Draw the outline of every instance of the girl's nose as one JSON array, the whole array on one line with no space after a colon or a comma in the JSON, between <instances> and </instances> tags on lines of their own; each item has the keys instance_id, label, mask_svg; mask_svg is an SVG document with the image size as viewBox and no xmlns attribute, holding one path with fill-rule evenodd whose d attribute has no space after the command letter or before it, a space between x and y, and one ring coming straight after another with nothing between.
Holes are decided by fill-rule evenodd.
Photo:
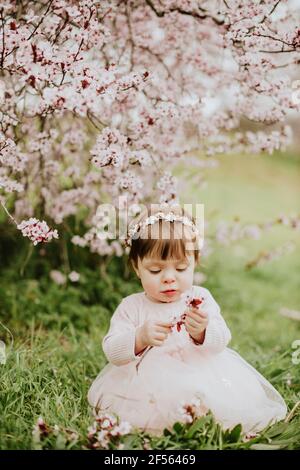
<instances>
[{"instance_id":1,"label":"girl's nose","mask_svg":"<svg viewBox=\"0 0 300 470\"><path fill-rule=\"evenodd\" d=\"M173 272L169 271L169 272L164 273L163 280L163 282L168 283L174 282L175 280L175 276Z\"/></svg>"}]
</instances>

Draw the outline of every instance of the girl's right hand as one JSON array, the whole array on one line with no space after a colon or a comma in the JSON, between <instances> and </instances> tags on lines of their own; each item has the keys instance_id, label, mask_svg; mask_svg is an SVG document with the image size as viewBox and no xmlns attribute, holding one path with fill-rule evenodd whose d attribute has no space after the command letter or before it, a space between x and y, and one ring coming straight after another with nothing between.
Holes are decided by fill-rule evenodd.
<instances>
[{"instance_id":1,"label":"girl's right hand","mask_svg":"<svg viewBox=\"0 0 300 470\"><path fill-rule=\"evenodd\" d=\"M143 343L147 346L161 346L167 338L169 333L171 333L173 324L170 322L155 321L151 320L147 320L140 329L140 338Z\"/></svg>"}]
</instances>

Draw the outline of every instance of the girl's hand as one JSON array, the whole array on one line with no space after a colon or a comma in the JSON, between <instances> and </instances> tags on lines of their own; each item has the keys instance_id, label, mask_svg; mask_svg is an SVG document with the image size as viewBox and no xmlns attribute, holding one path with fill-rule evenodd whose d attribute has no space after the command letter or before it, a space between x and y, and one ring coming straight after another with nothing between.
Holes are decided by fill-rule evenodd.
<instances>
[{"instance_id":1,"label":"girl's hand","mask_svg":"<svg viewBox=\"0 0 300 470\"><path fill-rule=\"evenodd\" d=\"M148 320L138 329L137 334L141 343L144 347L151 346L161 346L167 338L168 334L172 332L172 323L170 322L155 321L151 320Z\"/></svg>"},{"instance_id":2,"label":"girl's hand","mask_svg":"<svg viewBox=\"0 0 300 470\"><path fill-rule=\"evenodd\" d=\"M205 331L207 327L208 323L208 317L206 313L201 311L197 308L193 307L189 307L184 313L186 315L184 323L187 331L194 340L202 344L204 340L205 335Z\"/></svg>"}]
</instances>

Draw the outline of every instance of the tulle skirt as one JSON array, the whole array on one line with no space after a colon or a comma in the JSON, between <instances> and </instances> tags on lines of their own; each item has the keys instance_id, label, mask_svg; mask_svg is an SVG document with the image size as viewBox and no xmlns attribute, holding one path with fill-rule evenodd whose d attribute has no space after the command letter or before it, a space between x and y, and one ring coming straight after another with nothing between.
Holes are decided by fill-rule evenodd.
<instances>
[{"instance_id":1,"label":"tulle skirt","mask_svg":"<svg viewBox=\"0 0 300 470\"><path fill-rule=\"evenodd\" d=\"M182 407L191 403L196 399L198 416L204 415L210 410L224 429L231 429L240 422L245 433L258 432L268 425L284 418L288 409L282 397L268 381L236 352L228 347L220 353L214 354L197 350L194 345L190 344L183 347L172 348L156 347L152 348L138 360L122 366L107 364L94 381L88 393L89 403L94 407L95 413L104 411L117 414L121 420L128 421L132 426L151 433L160 434L164 428L171 428L176 421L183 421Z\"/></svg>"}]
</instances>

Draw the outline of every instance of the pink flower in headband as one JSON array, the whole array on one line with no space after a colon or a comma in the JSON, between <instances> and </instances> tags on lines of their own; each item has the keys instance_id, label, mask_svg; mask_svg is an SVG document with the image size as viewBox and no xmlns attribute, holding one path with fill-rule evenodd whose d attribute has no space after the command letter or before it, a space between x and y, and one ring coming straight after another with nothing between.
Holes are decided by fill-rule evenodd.
<instances>
[{"instance_id":1,"label":"pink flower in headband","mask_svg":"<svg viewBox=\"0 0 300 470\"><path fill-rule=\"evenodd\" d=\"M182 224L190 227L195 234L199 235L199 231L193 221L188 218L187 216L183 216L177 215L170 211L170 212L166 214L162 212L158 212L155 214L148 217L143 221L138 223L131 228L128 232L128 237L125 243L130 247L133 239L137 239L139 237L139 233L147 226L155 223L160 220L165 220L169 222L173 222L177 221L182 223Z\"/></svg>"}]
</instances>

